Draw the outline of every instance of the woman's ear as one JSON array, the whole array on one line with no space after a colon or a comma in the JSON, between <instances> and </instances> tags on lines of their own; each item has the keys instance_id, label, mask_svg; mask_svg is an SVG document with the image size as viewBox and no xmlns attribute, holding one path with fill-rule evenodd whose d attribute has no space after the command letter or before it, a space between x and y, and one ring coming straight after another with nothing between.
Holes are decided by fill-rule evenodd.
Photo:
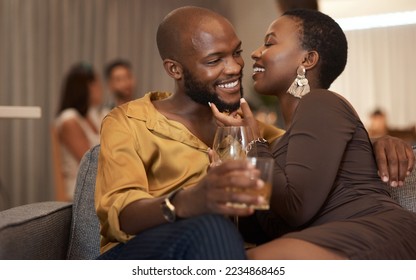
<instances>
[{"instance_id":1,"label":"woman's ear","mask_svg":"<svg viewBox=\"0 0 416 280\"><path fill-rule=\"evenodd\" d=\"M169 76L177 80L181 78L182 78L182 73L183 73L181 64L173 60L169 59L165 59L163 62L164 67Z\"/></svg>"},{"instance_id":2,"label":"woman's ear","mask_svg":"<svg viewBox=\"0 0 416 280\"><path fill-rule=\"evenodd\" d=\"M306 68L304 69L308 70L315 67L318 64L319 60L319 53L316 51L308 51L305 56L302 65Z\"/></svg>"}]
</instances>

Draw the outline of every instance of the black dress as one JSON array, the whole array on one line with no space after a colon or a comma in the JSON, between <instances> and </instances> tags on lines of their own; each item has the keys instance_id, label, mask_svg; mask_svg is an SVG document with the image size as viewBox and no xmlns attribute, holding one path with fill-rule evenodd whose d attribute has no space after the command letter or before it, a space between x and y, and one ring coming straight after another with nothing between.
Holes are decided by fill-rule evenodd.
<instances>
[{"instance_id":1,"label":"black dress","mask_svg":"<svg viewBox=\"0 0 416 280\"><path fill-rule=\"evenodd\" d=\"M259 156L272 156L275 160L275 167L271 211L260 211L256 213L261 226L269 237L274 238L281 236L300 239L343 253L351 259L416 259L416 214L403 209L390 197L386 184L382 182L377 174L377 168L370 140L366 131L356 112L346 100L337 94L326 90L316 90L308 94L301 99L292 123L285 134L269 151L268 145L258 144L257 149Z\"/></svg>"}]
</instances>

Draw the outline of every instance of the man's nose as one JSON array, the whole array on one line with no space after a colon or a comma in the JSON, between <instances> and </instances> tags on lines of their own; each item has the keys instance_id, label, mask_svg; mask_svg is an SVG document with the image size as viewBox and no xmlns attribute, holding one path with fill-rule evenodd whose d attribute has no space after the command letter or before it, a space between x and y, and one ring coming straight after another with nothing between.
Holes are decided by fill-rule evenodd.
<instances>
[{"instance_id":1,"label":"man's nose","mask_svg":"<svg viewBox=\"0 0 416 280\"><path fill-rule=\"evenodd\" d=\"M234 57L227 60L225 67L225 73L228 74L239 74L244 66L244 63L242 58L241 57L237 58Z\"/></svg>"}]
</instances>

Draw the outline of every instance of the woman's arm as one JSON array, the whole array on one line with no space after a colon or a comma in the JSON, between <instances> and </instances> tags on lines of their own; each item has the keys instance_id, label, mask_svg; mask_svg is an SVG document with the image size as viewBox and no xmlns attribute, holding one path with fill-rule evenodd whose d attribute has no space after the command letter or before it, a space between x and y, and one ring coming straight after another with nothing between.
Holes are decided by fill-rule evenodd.
<instances>
[{"instance_id":1,"label":"woman's arm","mask_svg":"<svg viewBox=\"0 0 416 280\"><path fill-rule=\"evenodd\" d=\"M90 144L86 135L82 128L76 119L69 119L64 122L58 131L59 141L64 144L70 152L77 160L79 162L84 154L87 152L90 147Z\"/></svg>"},{"instance_id":2,"label":"woman's arm","mask_svg":"<svg viewBox=\"0 0 416 280\"><path fill-rule=\"evenodd\" d=\"M321 209L333 187L347 145L356 130L356 118L348 108L343 104L339 98L330 93L313 92L303 98L299 105L295 114L290 128L285 136L288 140L286 146L281 148L286 151L284 167L277 164L274 175L274 186L271 205L272 209L289 224L293 226L300 226L307 222Z\"/></svg>"},{"instance_id":3,"label":"woman's arm","mask_svg":"<svg viewBox=\"0 0 416 280\"><path fill-rule=\"evenodd\" d=\"M394 187L403 186L405 177L409 175L413 169L416 162L412 147L406 142L398 138L387 135L376 139L372 139L373 146L377 164L379 171L379 175L383 181ZM241 107L243 118L241 118L239 114L236 113L229 116L222 114L216 109L215 105L211 105L212 110L219 123L222 125L249 125L255 135L254 139L260 137L258 126L254 119L253 115L246 101L242 98Z\"/></svg>"}]
</instances>

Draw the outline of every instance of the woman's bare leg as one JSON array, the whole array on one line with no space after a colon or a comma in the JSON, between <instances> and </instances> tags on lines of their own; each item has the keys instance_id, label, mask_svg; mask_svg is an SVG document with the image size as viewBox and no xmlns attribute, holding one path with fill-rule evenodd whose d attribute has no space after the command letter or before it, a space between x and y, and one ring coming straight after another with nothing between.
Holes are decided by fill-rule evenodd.
<instances>
[{"instance_id":1,"label":"woman's bare leg","mask_svg":"<svg viewBox=\"0 0 416 280\"><path fill-rule=\"evenodd\" d=\"M303 260L337 260L348 259L345 255L339 252L336 252L309 242L297 239L289 238L280 238L264 244L254 248L247 251L247 255L249 259L259 259L266 260L270 259Z\"/></svg>"}]
</instances>

